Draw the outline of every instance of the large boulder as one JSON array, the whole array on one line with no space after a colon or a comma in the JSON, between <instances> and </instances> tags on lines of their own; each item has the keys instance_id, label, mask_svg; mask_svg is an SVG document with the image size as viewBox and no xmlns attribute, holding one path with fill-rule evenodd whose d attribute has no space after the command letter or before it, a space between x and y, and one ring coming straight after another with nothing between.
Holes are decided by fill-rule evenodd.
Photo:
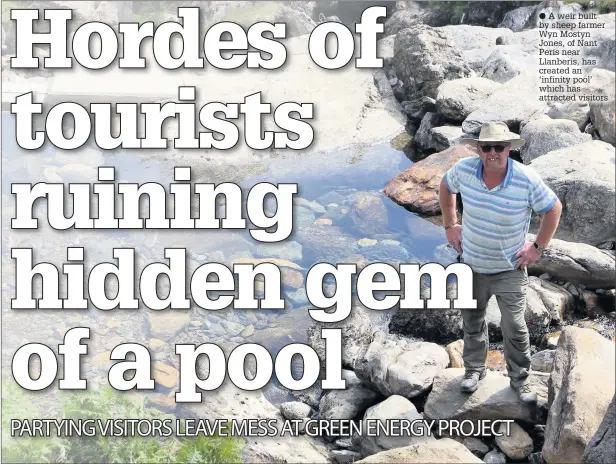
<instances>
[{"instance_id":1,"label":"large boulder","mask_svg":"<svg viewBox=\"0 0 616 464\"><path fill-rule=\"evenodd\" d=\"M603 420L594 436L590 441L582 457L582 464L605 463L610 462L614 457L614 451L616 448L616 406L615 401L616 397L614 397L611 402L605 415Z\"/></svg>"},{"instance_id":2,"label":"large boulder","mask_svg":"<svg viewBox=\"0 0 616 464\"><path fill-rule=\"evenodd\" d=\"M357 306L352 309L350 314L345 320L335 323L329 323L315 322L308 330L308 344L315 350L322 361L325 361L325 341L321 336L321 330L324 328L332 328L341 329L342 343L342 365L348 368L352 368L363 347L368 345L371 342L374 329L370 318L362 307Z\"/></svg>"},{"instance_id":3,"label":"large boulder","mask_svg":"<svg viewBox=\"0 0 616 464\"><path fill-rule=\"evenodd\" d=\"M549 411L542 454L548 463L575 463L580 462L586 448L601 423L615 392L616 377L614 367L616 361L615 356L614 343L590 329L584 329L570 326L563 330L559 340L549 384Z\"/></svg>"},{"instance_id":4,"label":"large boulder","mask_svg":"<svg viewBox=\"0 0 616 464\"><path fill-rule=\"evenodd\" d=\"M528 457L533 450L534 444L532 439L525 430L516 423L512 423L509 427L509 434L505 436L504 432L508 429L502 423L499 427L499 432L503 434L494 438L498 446L507 456L513 460L522 460Z\"/></svg>"},{"instance_id":5,"label":"large boulder","mask_svg":"<svg viewBox=\"0 0 616 464\"><path fill-rule=\"evenodd\" d=\"M530 121L523 126L520 135L525 141L524 145L520 148L520 154L523 161L528 165L532 160L555 150L583 143L592 140L591 134L581 133L576 122L565 119L552 119L547 116L543 115Z\"/></svg>"},{"instance_id":6,"label":"large boulder","mask_svg":"<svg viewBox=\"0 0 616 464\"><path fill-rule=\"evenodd\" d=\"M422 416L417 411L416 407L407 399L398 395L392 395L384 401L369 408L364 415L363 422L364 426L363 430L367 430L367 421L373 421L378 420L384 423L389 420L396 420L405 419L410 421L421 420ZM360 452L362 456L369 456L387 450L411 445L426 440L434 439L426 433L423 437L414 435L408 436L391 436L383 434L371 434L357 435L353 437L354 444L359 447Z\"/></svg>"},{"instance_id":7,"label":"large boulder","mask_svg":"<svg viewBox=\"0 0 616 464\"><path fill-rule=\"evenodd\" d=\"M438 113L444 117L454 121L462 122L468 115L480 107L483 102L502 86L501 84L492 80L480 77L471 77L446 81L438 88L436 100L436 109Z\"/></svg>"},{"instance_id":8,"label":"large boulder","mask_svg":"<svg viewBox=\"0 0 616 464\"><path fill-rule=\"evenodd\" d=\"M405 171L396 175L385 188L384 193L395 202L414 212L433 215L441 213L438 196L439 188L442 177L448 169L452 167L459 159L479 155L468 146L456 146L439 153L434 154L416 163Z\"/></svg>"},{"instance_id":9,"label":"large boulder","mask_svg":"<svg viewBox=\"0 0 616 464\"><path fill-rule=\"evenodd\" d=\"M362 416L366 409L380 401L382 397L379 393L372 390L361 385L354 385L349 388L342 390L332 390L326 393L320 398L318 419L330 420L333 419L348 420L355 419Z\"/></svg>"},{"instance_id":10,"label":"large boulder","mask_svg":"<svg viewBox=\"0 0 616 464\"><path fill-rule=\"evenodd\" d=\"M399 32L404 29L415 27L417 24L421 24L425 22L426 12L414 2L410 2L409 8L397 9L385 23L384 26L384 37L395 35Z\"/></svg>"},{"instance_id":11,"label":"large boulder","mask_svg":"<svg viewBox=\"0 0 616 464\"><path fill-rule=\"evenodd\" d=\"M448 438L444 438L439 440L433 440L424 442L401 448L397 448L381 452L356 462L359 464L390 464L437 463L463 463L467 464L476 463L480 464L484 462L474 455L463 445L454 440Z\"/></svg>"},{"instance_id":12,"label":"large boulder","mask_svg":"<svg viewBox=\"0 0 616 464\"><path fill-rule=\"evenodd\" d=\"M423 151L435 151L439 152L451 147L458 145L464 136L462 129L458 126L447 125L441 126L444 121L442 115L427 112L424 116L418 129L413 139L413 143L416 148Z\"/></svg>"},{"instance_id":13,"label":"large boulder","mask_svg":"<svg viewBox=\"0 0 616 464\"><path fill-rule=\"evenodd\" d=\"M547 273L555 279L583 285L588 288L614 288L616 280L616 261L614 257L593 246L581 243L569 242L553 238L549 245L540 258L529 270L532 274L540 274ZM530 233L526 239L534 241L535 236ZM541 285L546 286L548 282L542 282Z\"/></svg>"},{"instance_id":14,"label":"large boulder","mask_svg":"<svg viewBox=\"0 0 616 464\"><path fill-rule=\"evenodd\" d=\"M394 48L394 65L397 78L402 80L408 94L416 98L423 96L436 97L438 88L444 81L464 77L472 76L472 70L465 62L457 45L448 40L447 35L443 32L425 25L419 25L415 27L405 29L397 33Z\"/></svg>"},{"instance_id":15,"label":"large boulder","mask_svg":"<svg viewBox=\"0 0 616 464\"><path fill-rule=\"evenodd\" d=\"M615 103L614 98L606 102L594 102L590 104L590 119L602 140L613 145L616 145L616 130Z\"/></svg>"},{"instance_id":16,"label":"large boulder","mask_svg":"<svg viewBox=\"0 0 616 464\"><path fill-rule=\"evenodd\" d=\"M513 33L510 29L486 27L469 25L450 25L442 27L436 28L436 30L443 33L449 41L457 45L462 50L478 49L495 45L497 38L502 37L513 38Z\"/></svg>"},{"instance_id":17,"label":"large boulder","mask_svg":"<svg viewBox=\"0 0 616 464\"><path fill-rule=\"evenodd\" d=\"M501 23L499 24L498 28L508 28L514 32L518 32L523 30L528 20L533 14L536 8L536 5L531 5L517 8L513 10L507 12Z\"/></svg>"},{"instance_id":18,"label":"large boulder","mask_svg":"<svg viewBox=\"0 0 616 464\"><path fill-rule=\"evenodd\" d=\"M435 376L449 364L449 356L444 348L433 343L412 341L392 335L391 336L377 330L369 346L365 347L357 358L354 368L359 379L388 396L396 394L409 398L414 397L429 389Z\"/></svg>"},{"instance_id":19,"label":"large boulder","mask_svg":"<svg viewBox=\"0 0 616 464\"><path fill-rule=\"evenodd\" d=\"M507 81L501 88L496 91L476 110L469 114L462 124L463 130L468 133L478 133L485 122L505 122L513 132L519 133L520 123L531 119L535 114L544 112L546 108L545 103L539 101L538 94L537 76L532 73L519 75Z\"/></svg>"},{"instance_id":20,"label":"large boulder","mask_svg":"<svg viewBox=\"0 0 616 464\"><path fill-rule=\"evenodd\" d=\"M595 140L553 151L534 160L531 166L536 170L546 183L558 196L564 206L556 238L595 245L616 239L616 213L613 199L616 194L614 174L615 164L615 147L604 142Z\"/></svg>"},{"instance_id":21,"label":"large boulder","mask_svg":"<svg viewBox=\"0 0 616 464\"><path fill-rule=\"evenodd\" d=\"M548 313L552 323L558 324L564 321L566 313L574 309L575 303L573 295L564 288L556 285L548 281L532 276L529 279L529 286L541 301Z\"/></svg>"},{"instance_id":22,"label":"large boulder","mask_svg":"<svg viewBox=\"0 0 616 464\"><path fill-rule=\"evenodd\" d=\"M434 378L434 382L424 409L425 416L430 419L483 420L493 420L506 419L532 423L536 420L538 408L520 402L515 391L510 386L510 379L501 373L488 371L485 378L480 382L476 391L470 395L460 391L460 384L464 377L464 369L449 368L444 370ZM534 390L539 395L539 410L544 405L547 399L547 376L542 373L531 373L530 380Z\"/></svg>"},{"instance_id":23,"label":"large boulder","mask_svg":"<svg viewBox=\"0 0 616 464\"><path fill-rule=\"evenodd\" d=\"M480 76L500 83L504 83L525 72L536 67L537 63L535 56L514 46L507 47L496 47L483 64Z\"/></svg>"}]
</instances>

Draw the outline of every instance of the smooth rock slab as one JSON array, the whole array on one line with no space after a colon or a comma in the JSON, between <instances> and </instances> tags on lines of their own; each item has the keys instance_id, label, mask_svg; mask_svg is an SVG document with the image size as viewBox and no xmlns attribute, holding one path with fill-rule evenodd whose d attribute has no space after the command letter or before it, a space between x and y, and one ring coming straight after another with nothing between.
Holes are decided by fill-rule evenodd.
<instances>
[{"instance_id":1,"label":"smooth rock slab","mask_svg":"<svg viewBox=\"0 0 616 464\"><path fill-rule=\"evenodd\" d=\"M550 152L534 160L531 166L558 196L564 207L556 234L556 238L595 245L608 241L616 241L616 207L613 200L616 195L614 174L616 149L611 145L601 141L595 140Z\"/></svg>"},{"instance_id":2,"label":"smooth rock slab","mask_svg":"<svg viewBox=\"0 0 616 464\"><path fill-rule=\"evenodd\" d=\"M541 452L548 463L575 463L580 462L585 449L601 423L615 392L616 378L614 367L616 361L615 356L614 343L590 329L585 329L569 326L562 331L556 351L554 365L549 384L549 412L545 432L545 442Z\"/></svg>"},{"instance_id":3,"label":"smooth rock slab","mask_svg":"<svg viewBox=\"0 0 616 464\"><path fill-rule=\"evenodd\" d=\"M344 390L332 390L326 393L321 399L319 405L319 419L355 419L361 416L368 408L378 402L382 397L378 392L362 386L354 386Z\"/></svg>"},{"instance_id":4,"label":"smooth rock slab","mask_svg":"<svg viewBox=\"0 0 616 464\"><path fill-rule=\"evenodd\" d=\"M520 154L523 161L528 164L533 160L555 150L587 142L592 140L590 134L581 133L575 121L564 119L552 119L546 116L534 119L525 124L520 134L525 141L524 145L520 148Z\"/></svg>"},{"instance_id":5,"label":"smooth rock slab","mask_svg":"<svg viewBox=\"0 0 616 464\"><path fill-rule=\"evenodd\" d=\"M541 274L546 272L556 280L564 281L583 285L588 288L614 288L616 277L616 259L593 246L581 243L569 242L557 239L553 239L538 261L528 270L533 273ZM535 235L529 234L526 238L534 242ZM554 307L563 307L559 303Z\"/></svg>"},{"instance_id":6,"label":"smooth rock slab","mask_svg":"<svg viewBox=\"0 0 616 464\"><path fill-rule=\"evenodd\" d=\"M517 420L525 422L535 422L535 408L520 402L515 391L510 386L510 379L500 373L488 371L486 377L480 382L476 391L471 395L460 392L460 385L464 375L464 369L450 369L444 370L434 378L432 390L428 397L424 411L427 418L432 419L446 419L471 420L486 419L490 420L507 419ZM531 380L539 396L546 396L547 387L542 379L535 379L531 373Z\"/></svg>"},{"instance_id":7,"label":"smooth rock slab","mask_svg":"<svg viewBox=\"0 0 616 464\"><path fill-rule=\"evenodd\" d=\"M363 463L380 464L414 464L437 463L463 463L467 464L478 463L480 464L484 462L474 455L463 445L452 439L444 438L439 440L433 440L401 448L397 448L375 454L357 462L357 464Z\"/></svg>"},{"instance_id":8,"label":"smooth rock slab","mask_svg":"<svg viewBox=\"0 0 616 464\"><path fill-rule=\"evenodd\" d=\"M439 114L451 120L461 122L471 113L480 107L483 102L502 86L501 84L492 80L481 77L469 77L444 82L438 89L436 100L436 109Z\"/></svg>"},{"instance_id":9,"label":"smooth rock slab","mask_svg":"<svg viewBox=\"0 0 616 464\"><path fill-rule=\"evenodd\" d=\"M286 402L281 404L280 407L281 412L285 418L292 420L297 419L301 419L309 417L311 413L311 407L304 403L296 401Z\"/></svg>"},{"instance_id":10,"label":"smooth rock slab","mask_svg":"<svg viewBox=\"0 0 616 464\"><path fill-rule=\"evenodd\" d=\"M518 133L521 122L528 120L537 113L542 113L546 108L546 104L539 101L537 77L533 73L517 75L505 83L496 91L476 110L469 114L462 124L462 129L467 133L478 133L485 122L505 122L513 132Z\"/></svg>"},{"instance_id":11,"label":"smooth rock slab","mask_svg":"<svg viewBox=\"0 0 616 464\"><path fill-rule=\"evenodd\" d=\"M430 388L435 376L449 364L449 357L444 348L433 343L421 342L414 342L378 331L374 336L371 343L358 356L355 365L355 371L358 377L364 382L371 385L385 395L399 395L409 398L415 397Z\"/></svg>"},{"instance_id":12,"label":"smooth rock slab","mask_svg":"<svg viewBox=\"0 0 616 464\"><path fill-rule=\"evenodd\" d=\"M392 395L388 399L369 408L364 415L363 421L364 427L367 427L367 420L378 420L383 422L394 419L405 419L410 421L421 420L422 416L418 413L414 405L407 399L398 395ZM359 445L361 456L369 456L385 450L407 446L426 440L434 438L426 433L426 437L416 436L389 436L382 434L379 436L358 436L354 437L353 442Z\"/></svg>"}]
</instances>

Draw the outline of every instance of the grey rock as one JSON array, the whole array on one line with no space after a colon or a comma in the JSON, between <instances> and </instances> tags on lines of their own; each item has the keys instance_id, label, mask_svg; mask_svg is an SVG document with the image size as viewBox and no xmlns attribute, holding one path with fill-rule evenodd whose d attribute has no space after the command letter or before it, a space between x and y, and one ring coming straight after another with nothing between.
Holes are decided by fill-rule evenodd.
<instances>
[{"instance_id":1,"label":"grey rock","mask_svg":"<svg viewBox=\"0 0 616 464\"><path fill-rule=\"evenodd\" d=\"M588 444L582 458L582 463L585 464L609 462L614 458L614 451L616 448L616 406L614 397L611 402L601 423L595 434Z\"/></svg>"},{"instance_id":2,"label":"grey rock","mask_svg":"<svg viewBox=\"0 0 616 464\"><path fill-rule=\"evenodd\" d=\"M616 123L614 107L615 103L613 99L611 101L603 102L594 102L590 104L590 119L602 140L613 145L616 145Z\"/></svg>"},{"instance_id":3,"label":"grey rock","mask_svg":"<svg viewBox=\"0 0 616 464\"><path fill-rule=\"evenodd\" d=\"M528 20L534 12L536 8L536 4L531 6L520 7L506 13L504 18L498 27L501 28L508 28L514 32L518 32L523 30Z\"/></svg>"},{"instance_id":4,"label":"grey rock","mask_svg":"<svg viewBox=\"0 0 616 464\"><path fill-rule=\"evenodd\" d=\"M424 22L425 12L412 1L410 8L396 10L385 23L384 28L384 38L396 34L402 30L413 27Z\"/></svg>"},{"instance_id":5,"label":"grey rock","mask_svg":"<svg viewBox=\"0 0 616 464\"><path fill-rule=\"evenodd\" d=\"M527 458L533 450L534 446L533 440L524 429L514 422L509 425L509 435L504 434L507 428L502 423L499 427L499 433L503 434L502 436L496 436L495 440L499 448L510 458L514 460L521 460Z\"/></svg>"},{"instance_id":6,"label":"grey rock","mask_svg":"<svg viewBox=\"0 0 616 464\"><path fill-rule=\"evenodd\" d=\"M458 145L466 135L462 130L462 128L457 126L448 126L436 127L430 131L431 139L431 145L433 149L440 152L450 147Z\"/></svg>"},{"instance_id":7,"label":"grey rock","mask_svg":"<svg viewBox=\"0 0 616 464\"><path fill-rule=\"evenodd\" d=\"M435 99L439 85L445 81L462 77L470 77L472 73L471 69L465 62L458 47L449 41L445 33L424 25L419 25L413 28L404 29L397 34L394 47L394 65L397 77L401 80L405 86L407 94L418 98L425 95Z\"/></svg>"},{"instance_id":8,"label":"grey rock","mask_svg":"<svg viewBox=\"0 0 616 464\"><path fill-rule=\"evenodd\" d=\"M343 450L334 450L330 451L330 457L332 461L341 464L351 463L356 461L360 459L361 457L360 453L350 450L345 449Z\"/></svg>"},{"instance_id":9,"label":"grey rock","mask_svg":"<svg viewBox=\"0 0 616 464\"><path fill-rule=\"evenodd\" d=\"M552 371L554 360L555 354L555 350L544 350L536 353L531 357L531 369L537 371L549 373Z\"/></svg>"},{"instance_id":10,"label":"grey rock","mask_svg":"<svg viewBox=\"0 0 616 464\"><path fill-rule=\"evenodd\" d=\"M413 139L413 144L421 150L436 150L432 136L432 129L436 127L442 123L442 117L435 113L427 112L421 122L420 126Z\"/></svg>"},{"instance_id":11,"label":"grey rock","mask_svg":"<svg viewBox=\"0 0 616 464\"><path fill-rule=\"evenodd\" d=\"M566 281L583 285L589 289L606 288L614 288L614 282L616 278L616 260L611 256L592 246L581 243L569 242L557 239L553 239L538 261L529 269L533 273L540 274L547 271L555 280ZM535 236L530 234L526 237L530 240L534 240Z\"/></svg>"},{"instance_id":12,"label":"grey rock","mask_svg":"<svg viewBox=\"0 0 616 464\"><path fill-rule=\"evenodd\" d=\"M581 101L560 102L549 102L548 104L549 108L546 114L553 119L567 119L575 122L580 130L583 131L589 122L590 114L590 106L588 102Z\"/></svg>"},{"instance_id":13,"label":"grey rock","mask_svg":"<svg viewBox=\"0 0 616 464\"><path fill-rule=\"evenodd\" d=\"M581 133L575 121L563 119L552 119L547 116L543 116L532 120L525 125L521 131L520 136L526 141L520 150L520 154L523 161L528 164L533 160L555 150L580 144L592 140L592 137L588 134Z\"/></svg>"},{"instance_id":14,"label":"grey rock","mask_svg":"<svg viewBox=\"0 0 616 464\"><path fill-rule=\"evenodd\" d=\"M281 412L286 419L293 420L297 420L309 417L311 413L311 407L307 404L296 401L291 402L286 402L281 404L280 407Z\"/></svg>"},{"instance_id":15,"label":"grey rock","mask_svg":"<svg viewBox=\"0 0 616 464\"><path fill-rule=\"evenodd\" d=\"M436 28L437 31L444 33L448 40L456 45L463 50L478 49L495 45L497 37L502 37L513 38L513 32L505 28L497 28L467 25L450 25Z\"/></svg>"},{"instance_id":16,"label":"grey rock","mask_svg":"<svg viewBox=\"0 0 616 464\"><path fill-rule=\"evenodd\" d=\"M350 315L343 321L336 323L323 323L317 322L308 329L308 344L315 350L322 361L325 361L325 342L321 335L321 328L338 328L342 330L342 366L352 369L358 356L364 347L369 345L372 339L372 334L374 329L370 318L362 308L358 306L352 309Z\"/></svg>"},{"instance_id":17,"label":"grey rock","mask_svg":"<svg viewBox=\"0 0 616 464\"><path fill-rule=\"evenodd\" d=\"M436 344L424 342L414 342L378 331L374 335L371 343L361 351L355 364L355 373L365 383L372 386L385 395L399 395L409 398L416 396L429 389L435 376L449 364L449 356L444 348Z\"/></svg>"},{"instance_id":18,"label":"grey rock","mask_svg":"<svg viewBox=\"0 0 616 464\"><path fill-rule=\"evenodd\" d=\"M487 59L482 68L480 76L500 83L504 83L510 80L535 66L537 62L534 56L524 51L514 47L497 47Z\"/></svg>"},{"instance_id":19,"label":"grey rock","mask_svg":"<svg viewBox=\"0 0 616 464\"><path fill-rule=\"evenodd\" d=\"M323 392L320 386L320 382L317 382L312 386L307 389L299 391L291 391L291 395L301 402L305 403L309 405L314 408L318 408Z\"/></svg>"},{"instance_id":20,"label":"grey rock","mask_svg":"<svg viewBox=\"0 0 616 464\"><path fill-rule=\"evenodd\" d=\"M355 419L359 417L371 406L379 402L382 397L378 392L362 386L355 386L348 389L342 390L332 390L327 392L321 399L319 405L319 419Z\"/></svg>"},{"instance_id":21,"label":"grey rock","mask_svg":"<svg viewBox=\"0 0 616 464\"><path fill-rule=\"evenodd\" d=\"M476 457L483 458L491 449L484 442L477 438L473 437L466 437L462 439L461 443L473 453Z\"/></svg>"},{"instance_id":22,"label":"grey rock","mask_svg":"<svg viewBox=\"0 0 616 464\"><path fill-rule=\"evenodd\" d=\"M377 404L369 408L364 415L363 419L364 431L367 427L368 421L378 420L384 422L388 420L394 420L406 419L410 421L421 420L422 416L417 411L414 405L407 399L398 395L392 395L384 401ZM362 456L367 456L387 450L411 445L424 440L432 438L426 432L425 436L390 436L382 434L378 436L369 435L365 432L364 436L354 436L353 443L358 445Z\"/></svg>"},{"instance_id":23,"label":"grey rock","mask_svg":"<svg viewBox=\"0 0 616 464\"><path fill-rule=\"evenodd\" d=\"M436 111L444 117L452 120L461 122L471 113L480 107L483 102L502 86L501 84L492 80L481 77L471 77L452 80L444 82L438 89L436 101Z\"/></svg>"},{"instance_id":24,"label":"grey rock","mask_svg":"<svg viewBox=\"0 0 616 464\"><path fill-rule=\"evenodd\" d=\"M481 460L475 456L461 444L454 440L446 438L436 440L428 440L408 446L393 449L381 452L359 461L358 464L363 463L383 464L388 463L422 464L425 463L462 463L466 464L477 463L482 464Z\"/></svg>"},{"instance_id":25,"label":"grey rock","mask_svg":"<svg viewBox=\"0 0 616 464\"><path fill-rule=\"evenodd\" d=\"M613 342L603 337L593 330L568 326L562 331L556 352L553 370L550 377L549 388L549 412L545 432L545 440L542 453L547 462L580 462L587 446L600 425L614 395L616 379L614 367L616 361Z\"/></svg>"},{"instance_id":26,"label":"grey rock","mask_svg":"<svg viewBox=\"0 0 616 464\"><path fill-rule=\"evenodd\" d=\"M545 182L558 196L564 207L556 237L560 239L586 243L593 245L616 239L616 217L613 199L616 194L614 174L615 148L607 143L593 140L588 142L553 151L534 160L532 166ZM535 223L532 231L537 230Z\"/></svg>"},{"instance_id":27,"label":"grey rock","mask_svg":"<svg viewBox=\"0 0 616 464\"><path fill-rule=\"evenodd\" d=\"M388 216L386 207L383 199L383 195L378 192L359 192L352 196L353 200L348 217L351 220L353 229L362 234L369 235L373 235L388 232Z\"/></svg>"},{"instance_id":28,"label":"grey rock","mask_svg":"<svg viewBox=\"0 0 616 464\"><path fill-rule=\"evenodd\" d=\"M547 106L538 100L538 84L536 75L530 74L521 74L504 83L501 88L497 90L476 110L469 114L461 125L465 133L478 133L485 122L503 122L507 124L510 130L517 133L521 122L529 120L537 113L543 113Z\"/></svg>"},{"instance_id":29,"label":"grey rock","mask_svg":"<svg viewBox=\"0 0 616 464\"><path fill-rule=\"evenodd\" d=\"M480 382L476 391L471 395L460 392L460 383L464 376L464 368L450 368L441 371L434 379L433 385L424 409L425 416L430 419L444 419L471 420L486 419L490 420L509 419L532 423L536 420L536 408L520 402L515 391L510 388L509 378L499 373L492 371L488 371L486 377ZM531 384L540 399L540 408L547 396L547 379L545 375L538 373L531 373L530 378Z\"/></svg>"},{"instance_id":30,"label":"grey rock","mask_svg":"<svg viewBox=\"0 0 616 464\"><path fill-rule=\"evenodd\" d=\"M429 112L435 112L435 99L427 96L424 96L417 99L406 101L401 104L403 112L413 119L422 119Z\"/></svg>"},{"instance_id":31,"label":"grey rock","mask_svg":"<svg viewBox=\"0 0 616 464\"><path fill-rule=\"evenodd\" d=\"M506 464L507 462L506 455L498 451L494 450L486 454L484 458L483 462L487 464Z\"/></svg>"},{"instance_id":32,"label":"grey rock","mask_svg":"<svg viewBox=\"0 0 616 464\"><path fill-rule=\"evenodd\" d=\"M575 300L572 294L564 288L556 285L543 279L535 277L529 277L529 286L537 293L543 304L549 312L552 323L558 324L564 321L564 316L566 312L574 309L575 305Z\"/></svg>"}]
</instances>

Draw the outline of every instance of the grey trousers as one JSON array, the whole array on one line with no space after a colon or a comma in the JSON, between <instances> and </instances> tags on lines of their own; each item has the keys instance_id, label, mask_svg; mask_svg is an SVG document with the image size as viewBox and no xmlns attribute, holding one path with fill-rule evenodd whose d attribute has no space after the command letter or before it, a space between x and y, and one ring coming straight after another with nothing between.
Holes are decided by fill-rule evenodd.
<instances>
[{"instance_id":1,"label":"grey trousers","mask_svg":"<svg viewBox=\"0 0 616 464\"><path fill-rule=\"evenodd\" d=\"M509 377L514 385L520 385L529 374L531 364L529 334L524 315L526 307L526 292L529 282L526 270L514 270L495 274L474 274L473 285L474 297L477 301L477 309L462 309L464 340L463 360L466 370L481 372L485 370L489 344L487 323L485 319L488 300L495 294L501 313L501 329L503 336L504 353Z\"/></svg>"}]
</instances>

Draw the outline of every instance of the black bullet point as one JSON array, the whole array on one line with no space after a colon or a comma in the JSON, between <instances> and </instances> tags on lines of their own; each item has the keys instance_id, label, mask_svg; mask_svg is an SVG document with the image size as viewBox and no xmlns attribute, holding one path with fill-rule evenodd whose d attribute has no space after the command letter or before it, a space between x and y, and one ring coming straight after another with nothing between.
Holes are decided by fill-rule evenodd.
<instances>
[{"instance_id":1,"label":"black bullet point","mask_svg":"<svg viewBox=\"0 0 616 464\"><path fill-rule=\"evenodd\" d=\"M542 13L539 15L540 19L545 19L546 16L545 13Z\"/></svg>"}]
</instances>

